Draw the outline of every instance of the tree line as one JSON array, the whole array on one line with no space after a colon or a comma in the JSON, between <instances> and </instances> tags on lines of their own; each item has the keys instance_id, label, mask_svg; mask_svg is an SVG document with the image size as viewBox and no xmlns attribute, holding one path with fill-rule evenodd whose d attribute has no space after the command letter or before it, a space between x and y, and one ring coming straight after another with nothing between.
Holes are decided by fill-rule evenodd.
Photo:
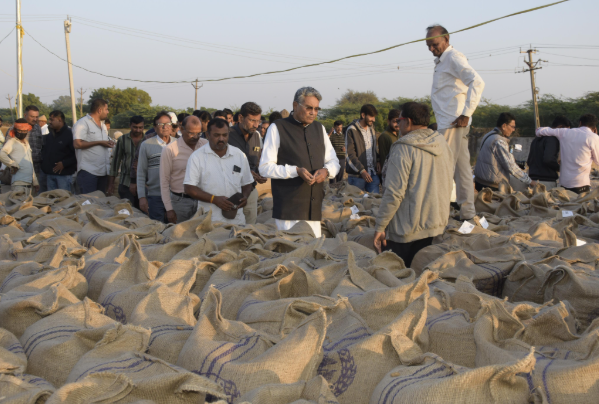
<instances>
[{"instance_id":1,"label":"tree line","mask_svg":"<svg viewBox=\"0 0 599 404\"><path fill-rule=\"evenodd\" d=\"M88 101L83 103L83 114L87 114L92 100L98 98L106 99L110 106L110 118L113 128L128 128L130 116L139 115L144 117L149 128L154 116L161 110L192 113L194 108L178 109L163 105L152 105L152 98L146 91L136 88L120 89L113 87L95 89L90 95ZM392 99L379 99L373 91L362 92L347 90L332 107L323 109L318 119L329 130L335 121L340 120L347 125L359 117L359 110L363 104L373 104L379 112L375 122L375 128L378 133L384 131L387 124L386 116L391 109L397 109L406 102L413 101L424 103L431 107L431 122L436 122L432 110L430 97L415 98L399 97ZM563 115L567 117L576 125L581 114L592 113L599 116L599 92L590 92L578 98L567 98L550 95L544 95L538 100L541 126L549 126L556 116ZM480 128L491 128L495 126L496 120L501 112L511 112L516 118L519 136L534 136L534 115L531 101L515 106L497 104L483 98L474 115L472 126ZM61 96L49 104L45 104L34 93L23 94L23 105L36 105L40 110L40 114L47 115L54 110L61 110L67 118L67 123L72 121L71 96ZM4 107L0 112L5 123L12 122L16 112ZM199 107L212 113L217 108ZM77 112L80 116L79 108L80 98L77 104ZM237 112L238 107L232 107L233 112ZM269 111L264 116L268 117Z\"/></svg>"}]
</instances>

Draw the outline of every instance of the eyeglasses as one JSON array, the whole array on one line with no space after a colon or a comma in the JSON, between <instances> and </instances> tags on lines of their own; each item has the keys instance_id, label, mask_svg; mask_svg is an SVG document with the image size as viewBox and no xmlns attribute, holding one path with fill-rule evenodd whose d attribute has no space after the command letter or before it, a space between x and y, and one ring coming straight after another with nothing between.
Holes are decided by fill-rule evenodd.
<instances>
[{"instance_id":1,"label":"eyeglasses","mask_svg":"<svg viewBox=\"0 0 599 404\"><path fill-rule=\"evenodd\" d=\"M315 111L313 112L319 113L322 109L323 108L317 107L306 106L302 104L298 104L300 105L309 112Z\"/></svg>"},{"instance_id":2,"label":"eyeglasses","mask_svg":"<svg viewBox=\"0 0 599 404\"><path fill-rule=\"evenodd\" d=\"M262 123L260 119L254 119L242 118L245 120L251 123L258 124Z\"/></svg>"},{"instance_id":3,"label":"eyeglasses","mask_svg":"<svg viewBox=\"0 0 599 404\"><path fill-rule=\"evenodd\" d=\"M168 127L172 127L173 124L171 123L160 123L156 124L156 126L161 128Z\"/></svg>"}]
</instances>

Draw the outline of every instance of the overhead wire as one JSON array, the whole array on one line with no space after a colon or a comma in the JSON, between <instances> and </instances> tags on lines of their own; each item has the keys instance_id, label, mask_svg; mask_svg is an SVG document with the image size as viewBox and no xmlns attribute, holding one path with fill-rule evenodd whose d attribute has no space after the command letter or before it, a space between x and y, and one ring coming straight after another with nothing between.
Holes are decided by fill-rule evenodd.
<instances>
[{"instance_id":1,"label":"overhead wire","mask_svg":"<svg viewBox=\"0 0 599 404\"><path fill-rule=\"evenodd\" d=\"M443 36L439 35L434 37L418 39L395 45L375 51L347 56L328 61L313 63L281 70L253 74L242 76L236 76L213 79L209 79L197 80L200 82L217 82L236 79L248 78L265 75L287 72L310 67L331 64L341 61L384 52L406 45L431 39ZM500 20L535 11L570 1L571 0L561 0L556 2L510 14L490 20L449 33L454 34L477 28ZM110 78L126 81L146 83L164 83L166 84L189 83L196 80L161 81L159 80L144 80L116 77L118 76L108 75L85 68L71 63L71 65L91 73ZM56 57L68 63L68 61L51 51L29 34L29 35L37 44Z\"/></svg>"}]
</instances>

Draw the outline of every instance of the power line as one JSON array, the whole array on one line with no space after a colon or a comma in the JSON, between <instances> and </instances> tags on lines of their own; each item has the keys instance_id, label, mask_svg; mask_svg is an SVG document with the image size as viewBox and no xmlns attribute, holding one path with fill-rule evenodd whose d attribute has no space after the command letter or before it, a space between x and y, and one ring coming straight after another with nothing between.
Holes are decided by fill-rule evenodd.
<instances>
[{"instance_id":1,"label":"power line","mask_svg":"<svg viewBox=\"0 0 599 404\"><path fill-rule=\"evenodd\" d=\"M13 27L11 31L1 40L0 39L0 44L6 39L10 36L15 29L15 27Z\"/></svg>"},{"instance_id":2,"label":"power line","mask_svg":"<svg viewBox=\"0 0 599 404\"><path fill-rule=\"evenodd\" d=\"M545 54L557 56L561 56L571 58L577 59L590 60L599 61L599 59L595 58L576 57L575 56L563 55L546 52L542 52Z\"/></svg>"}]
</instances>

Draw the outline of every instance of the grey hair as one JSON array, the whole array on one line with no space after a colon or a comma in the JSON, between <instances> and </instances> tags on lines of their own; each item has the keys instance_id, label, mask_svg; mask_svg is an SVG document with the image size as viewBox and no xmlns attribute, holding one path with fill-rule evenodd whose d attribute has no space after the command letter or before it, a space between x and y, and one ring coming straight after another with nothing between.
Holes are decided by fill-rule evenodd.
<instances>
[{"instance_id":1,"label":"grey hair","mask_svg":"<svg viewBox=\"0 0 599 404\"><path fill-rule=\"evenodd\" d=\"M430 31L434 30L438 30L439 32L439 34L437 35L449 36L449 33L446 28L438 24L434 24L426 28L427 35Z\"/></svg>"},{"instance_id":2,"label":"grey hair","mask_svg":"<svg viewBox=\"0 0 599 404\"><path fill-rule=\"evenodd\" d=\"M322 101L322 97L319 91L312 87L306 86L308 87L303 87L297 90L295 94L294 99L293 101L299 103L297 104L302 104L304 101L305 97L313 96L315 97L320 101Z\"/></svg>"}]
</instances>

